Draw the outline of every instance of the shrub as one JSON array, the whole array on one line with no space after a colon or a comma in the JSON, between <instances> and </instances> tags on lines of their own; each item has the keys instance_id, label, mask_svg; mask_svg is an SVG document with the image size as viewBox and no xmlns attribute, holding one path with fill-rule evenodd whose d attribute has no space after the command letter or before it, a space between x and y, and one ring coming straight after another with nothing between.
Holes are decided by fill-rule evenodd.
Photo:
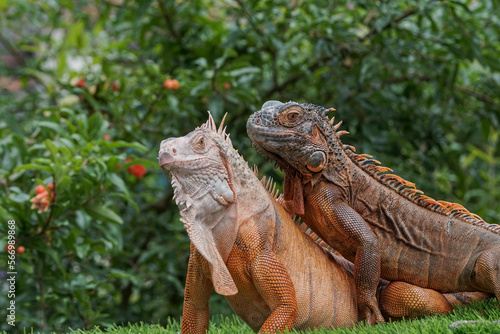
<instances>
[{"instance_id":1,"label":"shrub","mask_svg":"<svg viewBox=\"0 0 500 334\"><path fill-rule=\"evenodd\" d=\"M345 1L238 1L225 3L205 1L22 1L0 2L0 55L6 66L0 68L0 188L0 235L7 235L7 220L16 220L17 252L16 328L29 327L59 331L128 322L165 322L167 316L180 316L189 242L171 198L173 190L158 169L156 159L159 142L167 137L183 135L205 121L208 108L218 121L228 111L227 123L234 144L250 163L257 163L261 171L281 182L283 176L251 149L245 130L246 119L268 99L291 100L337 107L337 119L343 119L351 135L344 140L371 154L435 198L461 202L490 222L499 222L499 118L500 95L498 55L499 21L492 13L500 9L495 1L468 2L444 1L385 2ZM212 313L230 313L227 304L214 295ZM6 309L8 300L1 296L0 309ZM5 248L7 238L0 239L0 250ZM1 261L7 261L7 252L2 252ZM0 329L12 329L2 322Z\"/></svg>"}]
</instances>

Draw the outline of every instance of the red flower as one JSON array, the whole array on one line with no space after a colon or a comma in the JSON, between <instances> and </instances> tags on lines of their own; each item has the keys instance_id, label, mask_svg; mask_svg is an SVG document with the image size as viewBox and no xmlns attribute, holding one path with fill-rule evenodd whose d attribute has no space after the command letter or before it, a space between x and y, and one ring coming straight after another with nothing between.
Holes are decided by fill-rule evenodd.
<instances>
[{"instance_id":1,"label":"red flower","mask_svg":"<svg viewBox=\"0 0 500 334\"><path fill-rule=\"evenodd\" d=\"M47 211L50 205L54 198L54 185L52 181L45 187L42 185L38 185L35 189L36 195L32 198L30 200L32 203L31 209L37 209L39 213ZM50 190L50 195L47 190Z\"/></svg>"},{"instance_id":2,"label":"red flower","mask_svg":"<svg viewBox=\"0 0 500 334\"><path fill-rule=\"evenodd\" d=\"M147 172L146 168L143 165L137 164L128 167L128 171L132 174L138 178L142 178L146 173Z\"/></svg>"},{"instance_id":3,"label":"red flower","mask_svg":"<svg viewBox=\"0 0 500 334\"><path fill-rule=\"evenodd\" d=\"M113 90L115 92L119 90L119 86L118 83L114 82L111 84L112 91Z\"/></svg>"},{"instance_id":4,"label":"red flower","mask_svg":"<svg viewBox=\"0 0 500 334\"><path fill-rule=\"evenodd\" d=\"M84 78L79 78L81 79L78 79L74 85L75 87L79 87L84 88L86 87L86 82Z\"/></svg>"},{"instance_id":5,"label":"red flower","mask_svg":"<svg viewBox=\"0 0 500 334\"><path fill-rule=\"evenodd\" d=\"M43 193L47 192L46 188L42 185L37 185L36 189L35 187L35 192L37 195Z\"/></svg>"}]
</instances>

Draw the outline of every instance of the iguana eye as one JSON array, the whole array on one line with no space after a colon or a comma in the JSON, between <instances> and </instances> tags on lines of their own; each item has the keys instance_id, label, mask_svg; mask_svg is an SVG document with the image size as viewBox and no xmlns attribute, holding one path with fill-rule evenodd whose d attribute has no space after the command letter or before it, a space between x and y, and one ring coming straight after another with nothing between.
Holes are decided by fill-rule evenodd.
<instances>
[{"instance_id":1,"label":"iguana eye","mask_svg":"<svg viewBox=\"0 0 500 334\"><path fill-rule=\"evenodd\" d=\"M291 112L287 114L286 117L288 121L294 121L298 118L299 114L298 112Z\"/></svg>"},{"instance_id":2,"label":"iguana eye","mask_svg":"<svg viewBox=\"0 0 500 334\"><path fill-rule=\"evenodd\" d=\"M295 125L300 119L302 109L298 106L292 106L279 115L280 122L284 125L287 126L295 126Z\"/></svg>"},{"instance_id":3,"label":"iguana eye","mask_svg":"<svg viewBox=\"0 0 500 334\"><path fill-rule=\"evenodd\" d=\"M193 137L192 144L193 148L197 151L200 152L204 150L206 146L206 141L203 135L200 134L194 138Z\"/></svg>"}]
</instances>

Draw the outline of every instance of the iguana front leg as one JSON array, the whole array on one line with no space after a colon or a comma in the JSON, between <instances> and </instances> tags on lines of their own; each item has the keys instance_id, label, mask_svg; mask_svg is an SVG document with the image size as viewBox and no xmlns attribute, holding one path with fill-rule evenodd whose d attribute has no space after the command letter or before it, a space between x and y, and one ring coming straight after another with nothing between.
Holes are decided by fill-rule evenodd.
<instances>
[{"instance_id":1,"label":"iguana front leg","mask_svg":"<svg viewBox=\"0 0 500 334\"><path fill-rule=\"evenodd\" d=\"M203 260L201 256L196 250L193 244L191 244L191 252L188 265L183 308L183 314L181 326L181 330L182 334L191 334L204 333L208 330L209 324L209 299L213 286L211 281L203 274L202 267L200 262Z\"/></svg>"},{"instance_id":2,"label":"iguana front leg","mask_svg":"<svg viewBox=\"0 0 500 334\"><path fill-rule=\"evenodd\" d=\"M377 240L367 224L359 214L337 196L334 190L327 188L321 188L320 191L315 191L306 199L307 203L304 221L324 240L354 263L354 276L356 292L361 319L372 325L378 322L384 322L376 297L376 291L381 273L381 260ZM327 235L324 231L330 231ZM353 259L351 253L355 254Z\"/></svg>"},{"instance_id":3,"label":"iguana front leg","mask_svg":"<svg viewBox=\"0 0 500 334\"><path fill-rule=\"evenodd\" d=\"M298 315L298 308L295 290L293 283L285 267L271 250L265 249L252 261L251 274L257 290L266 303L272 309L272 313L266 320L258 333L273 333L292 328Z\"/></svg>"}]
</instances>

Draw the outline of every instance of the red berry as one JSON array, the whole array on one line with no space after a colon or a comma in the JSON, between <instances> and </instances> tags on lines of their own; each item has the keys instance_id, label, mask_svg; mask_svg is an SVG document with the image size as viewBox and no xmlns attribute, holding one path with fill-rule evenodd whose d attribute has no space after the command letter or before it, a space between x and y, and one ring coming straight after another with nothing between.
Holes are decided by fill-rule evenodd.
<instances>
[{"instance_id":1,"label":"red berry","mask_svg":"<svg viewBox=\"0 0 500 334\"><path fill-rule=\"evenodd\" d=\"M79 87L84 88L86 86L86 82L84 78L80 78L75 84L75 87Z\"/></svg>"},{"instance_id":2,"label":"red berry","mask_svg":"<svg viewBox=\"0 0 500 334\"><path fill-rule=\"evenodd\" d=\"M227 82L226 81L223 85L223 86L226 90L230 88L231 88L231 83Z\"/></svg>"},{"instance_id":3,"label":"red berry","mask_svg":"<svg viewBox=\"0 0 500 334\"><path fill-rule=\"evenodd\" d=\"M9 251L14 249L15 248L14 245L10 244L8 244L4 246L5 250L5 251L9 252Z\"/></svg>"},{"instance_id":4,"label":"red berry","mask_svg":"<svg viewBox=\"0 0 500 334\"><path fill-rule=\"evenodd\" d=\"M163 85L165 89L176 90L180 87L179 81L175 79L168 79L164 81Z\"/></svg>"},{"instance_id":5,"label":"red berry","mask_svg":"<svg viewBox=\"0 0 500 334\"><path fill-rule=\"evenodd\" d=\"M103 137L104 140L110 140L110 135L108 134L104 134Z\"/></svg>"},{"instance_id":6,"label":"red berry","mask_svg":"<svg viewBox=\"0 0 500 334\"><path fill-rule=\"evenodd\" d=\"M114 82L111 84L112 89L115 91L115 92L119 90L119 86L118 83Z\"/></svg>"},{"instance_id":7,"label":"red berry","mask_svg":"<svg viewBox=\"0 0 500 334\"><path fill-rule=\"evenodd\" d=\"M23 246L18 246L17 251L18 254L22 254L25 253L25 247Z\"/></svg>"}]
</instances>

